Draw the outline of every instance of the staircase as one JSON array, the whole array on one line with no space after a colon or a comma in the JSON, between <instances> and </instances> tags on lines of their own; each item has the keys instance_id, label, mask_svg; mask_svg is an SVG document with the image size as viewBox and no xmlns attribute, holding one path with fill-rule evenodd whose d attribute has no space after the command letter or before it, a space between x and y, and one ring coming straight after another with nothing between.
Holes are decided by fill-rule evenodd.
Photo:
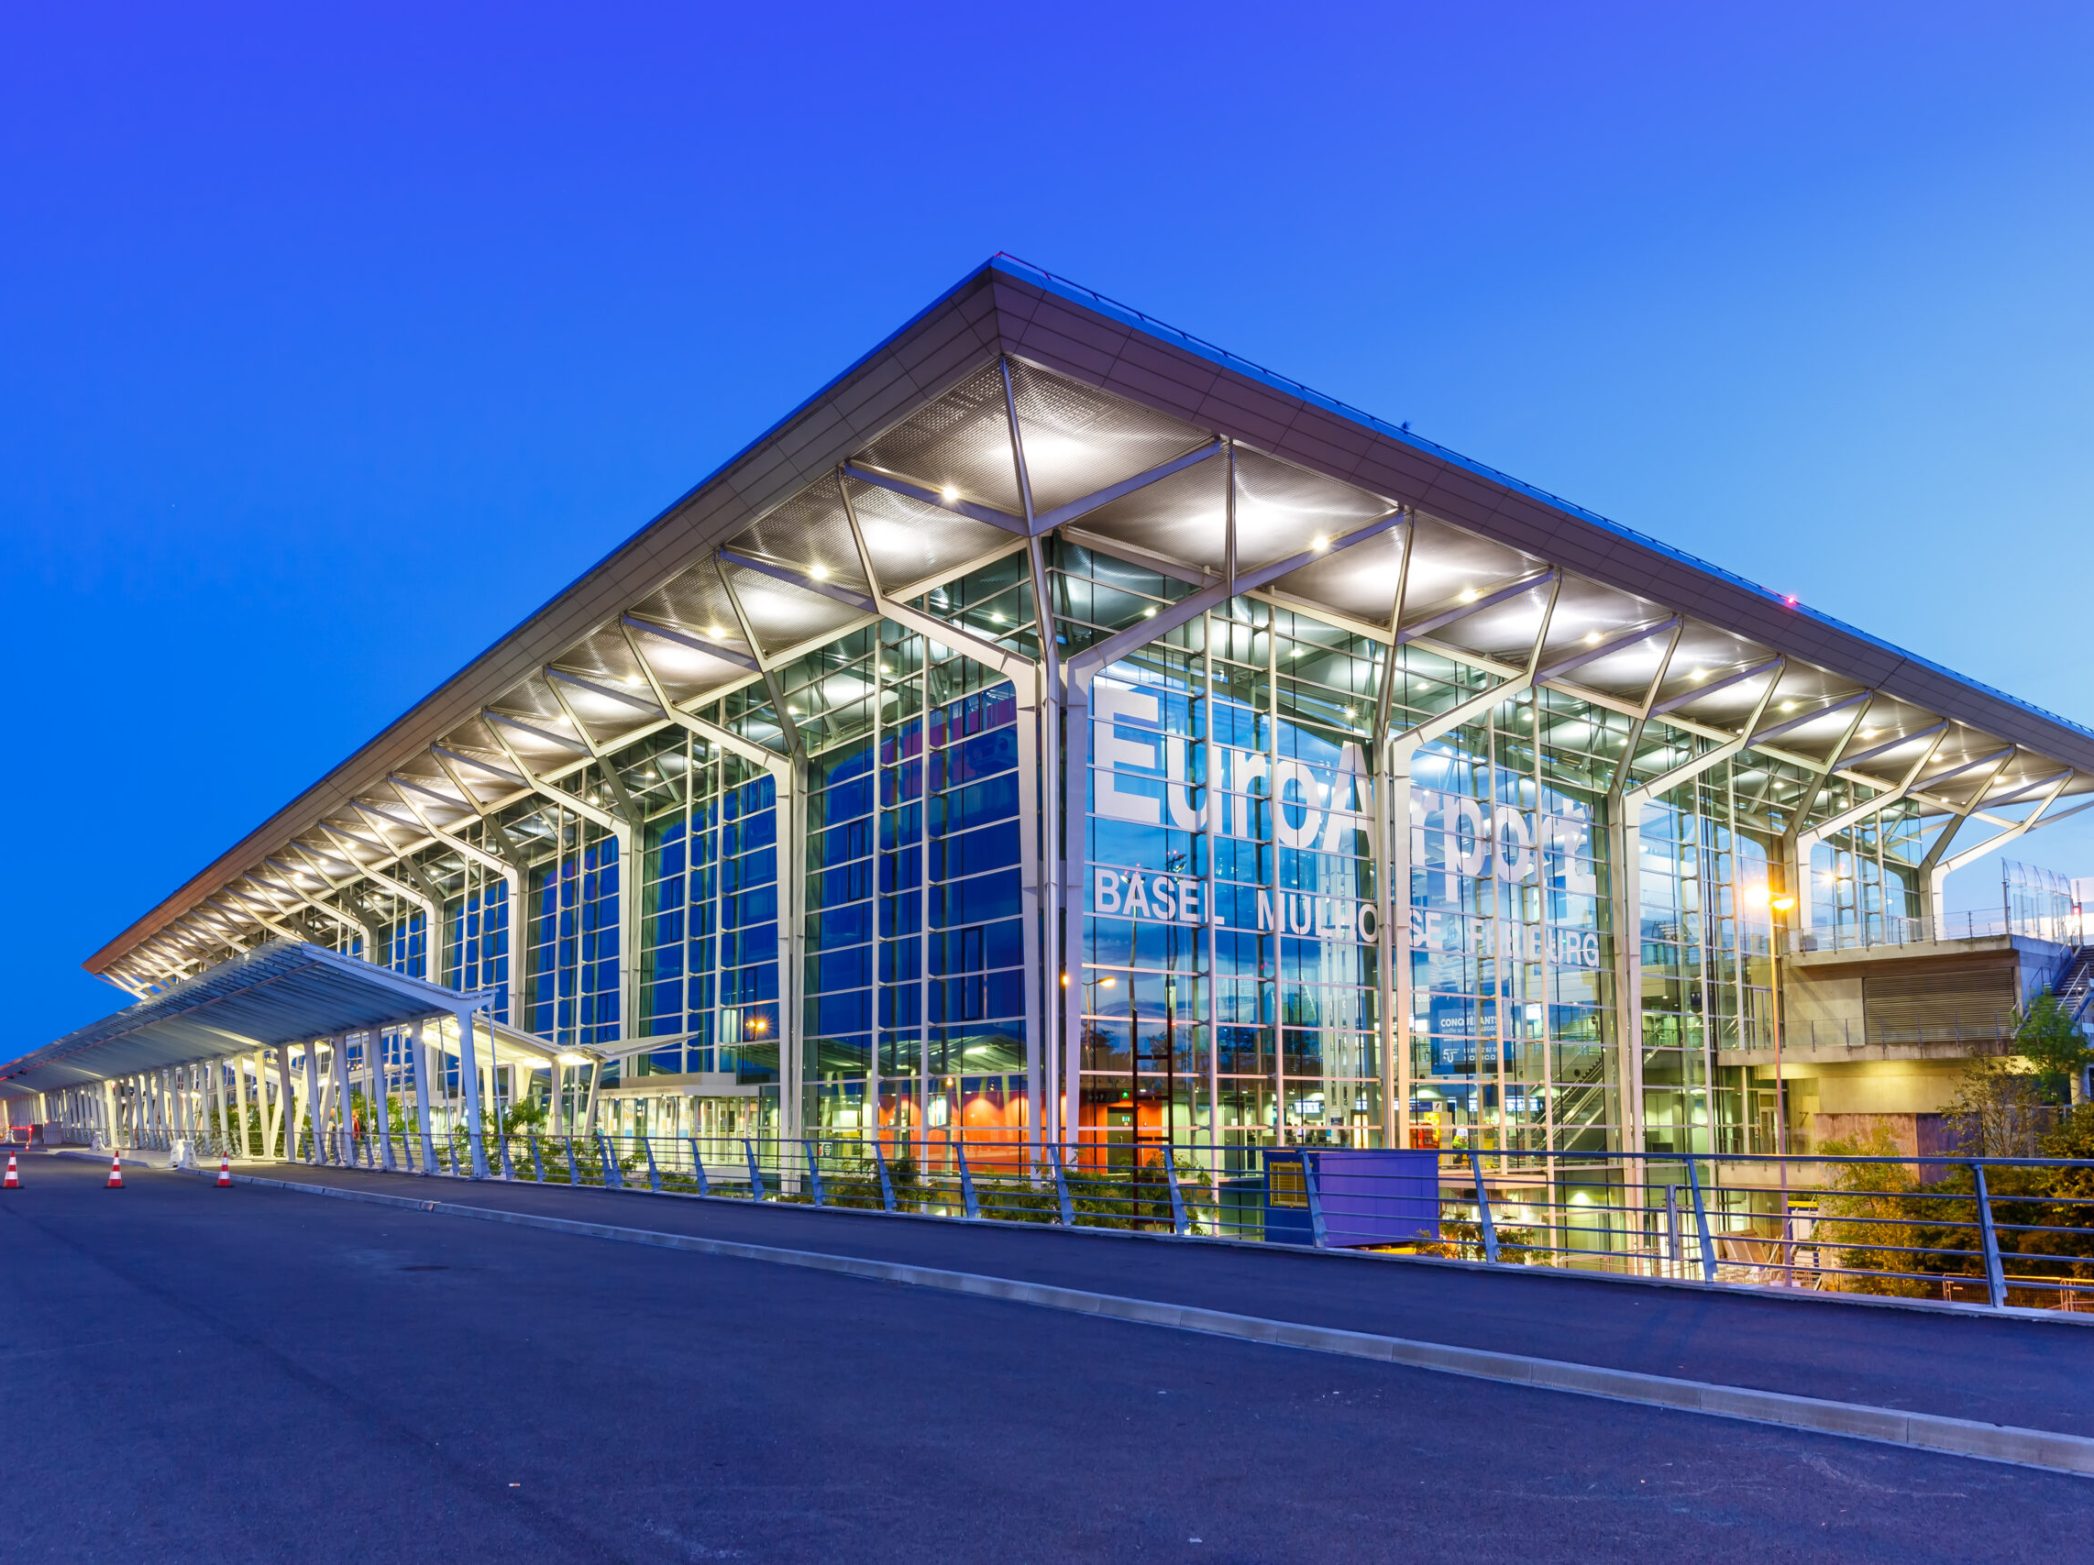
<instances>
[{"instance_id":1,"label":"staircase","mask_svg":"<svg viewBox=\"0 0 2094 1565\"><path fill-rule=\"evenodd\" d=\"M1554 1120L1556 1135L1561 1141L1567 1128L1575 1129L1606 1118L1605 1100L1610 1084L1603 1079L1612 1055L1607 1051L1603 1051L1560 1090L1554 1105Z\"/></svg>"},{"instance_id":2,"label":"staircase","mask_svg":"<svg viewBox=\"0 0 2094 1565\"><path fill-rule=\"evenodd\" d=\"M2094 994L2094 946L2083 945L2075 948L2054 988L2058 998L2073 1021L2081 1021Z\"/></svg>"}]
</instances>

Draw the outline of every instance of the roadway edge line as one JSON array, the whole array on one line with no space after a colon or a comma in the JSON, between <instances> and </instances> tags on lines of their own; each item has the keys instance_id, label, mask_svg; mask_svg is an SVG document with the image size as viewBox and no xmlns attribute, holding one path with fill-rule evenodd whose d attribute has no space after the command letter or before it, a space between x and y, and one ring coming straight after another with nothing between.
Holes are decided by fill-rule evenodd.
<instances>
[{"instance_id":1,"label":"roadway edge line","mask_svg":"<svg viewBox=\"0 0 2094 1565\"><path fill-rule=\"evenodd\" d=\"M792 1249L246 1174L232 1175L239 1184L619 1242L821 1271L1272 1345L1384 1362L1428 1371L2066 1473L2094 1477L2094 1438L1895 1409L1397 1337L865 1257ZM211 1178L216 1170L192 1170Z\"/></svg>"}]
</instances>

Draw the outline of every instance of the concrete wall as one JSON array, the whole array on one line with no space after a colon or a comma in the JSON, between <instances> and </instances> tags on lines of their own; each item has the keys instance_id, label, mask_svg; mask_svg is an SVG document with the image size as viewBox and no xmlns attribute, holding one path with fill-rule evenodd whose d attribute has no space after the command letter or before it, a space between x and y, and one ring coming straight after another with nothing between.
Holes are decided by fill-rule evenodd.
<instances>
[{"instance_id":1,"label":"concrete wall","mask_svg":"<svg viewBox=\"0 0 2094 1565\"><path fill-rule=\"evenodd\" d=\"M1967 1061L1952 1060L1878 1060L1845 1065L1829 1064L1816 1067L1815 1112L1829 1116L1936 1113L1945 1111L1958 1093L1967 1068Z\"/></svg>"}]
</instances>

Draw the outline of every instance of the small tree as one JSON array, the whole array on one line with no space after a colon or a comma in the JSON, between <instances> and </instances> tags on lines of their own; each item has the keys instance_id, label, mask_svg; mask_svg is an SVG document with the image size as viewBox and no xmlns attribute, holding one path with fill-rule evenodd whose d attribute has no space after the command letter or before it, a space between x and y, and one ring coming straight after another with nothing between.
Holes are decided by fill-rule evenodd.
<instances>
[{"instance_id":1,"label":"small tree","mask_svg":"<svg viewBox=\"0 0 2094 1565\"><path fill-rule=\"evenodd\" d=\"M2094 1166L2064 1166L2033 1170L2040 1199L2023 1210L2003 1211L2001 1221L2032 1225L2001 1242L2019 1253L2015 1265L2028 1274L2052 1279L2084 1282L2094 1278ZM2038 1145L2042 1156L2081 1163L2094 1162L2094 1105L2082 1104L2069 1111Z\"/></svg>"},{"instance_id":2,"label":"small tree","mask_svg":"<svg viewBox=\"0 0 2094 1565\"><path fill-rule=\"evenodd\" d=\"M2021 1058L1974 1061L1967 1069L1947 1114L1957 1150L1966 1155L1985 1157L2028 1157L2036 1154L2038 1140L2051 1125L2055 1112L2043 1092L2040 1076L2028 1069Z\"/></svg>"},{"instance_id":3,"label":"small tree","mask_svg":"<svg viewBox=\"0 0 2094 1565\"><path fill-rule=\"evenodd\" d=\"M2060 1106L2072 1100L2072 1084L2094 1060L2082 1031L2054 992L2046 990L2033 999L2018 1018L2014 1038L2014 1053L2028 1062L2043 1102Z\"/></svg>"},{"instance_id":4,"label":"small tree","mask_svg":"<svg viewBox=\"0 0 2094 1565\"><path fill-rule=\"evenodd\" d=\"M1837 1284L1843 1291L1920 1297L1932 1291L1926 1283L1908 1276L1880 1275L1923 1271L1922 1257L1909 1252L1925 1243L1918 1226L1933 1217L1912 1162L1895 1162L1835 1164L1831 1191L1822 1196L1815 1236L1819 1243L1835 1250L1842 1275ZM1819 1150L1828 1155L1891 1158L1902 1156L1889 1127L1878 1124L1860 1139L1826 1142Z\"/></svg>"},{"instance_id":5,"label":"small tree","mask_svg":"<svg viewBox=\"0 0 2094 1565\"><path fill-rule=\"evenodd\" d=\"M1990 1158L2036 1156L2040 1139L2059 1124L2060 1108L2071 1103L2073 1081L2094 1058L2081 1031L2053 992L2038 994L2017 1018L2011 1054L1970 1065L1947 1114L1961 1152Z\"/></svg>"}]
</instances>

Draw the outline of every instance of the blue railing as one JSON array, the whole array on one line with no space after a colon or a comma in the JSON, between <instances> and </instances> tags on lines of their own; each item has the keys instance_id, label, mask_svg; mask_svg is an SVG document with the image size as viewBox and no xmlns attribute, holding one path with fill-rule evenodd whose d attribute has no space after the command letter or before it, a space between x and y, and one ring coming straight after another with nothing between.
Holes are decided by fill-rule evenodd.
<instances>
[{"instance_id":1,"label":"blue railing","mask_svg":"<svg viewBox=\"0 0 2094 1565\"><path fill-rule=\"evenodd\" d=\"M1253 1242L1729 1284L2069 1311L2094 1310L2094 1160L2018 1158L1426 1150L1129 1140L1124 1133L1060 1145L1021 1139L1022 1131L972 1137L938 1132L796 1138L587 1134L485 1137L477 1150L491 1180L973 1221L1114 1230L1171 1238ZM442 1178L475 1178L474 1144L462 1129L425 1136L397 1129L384 1136L300 1134L298 1162ZM210 1132L194 1141L200 1160L229 1150Z\"/></svg>"}]
</instances>

